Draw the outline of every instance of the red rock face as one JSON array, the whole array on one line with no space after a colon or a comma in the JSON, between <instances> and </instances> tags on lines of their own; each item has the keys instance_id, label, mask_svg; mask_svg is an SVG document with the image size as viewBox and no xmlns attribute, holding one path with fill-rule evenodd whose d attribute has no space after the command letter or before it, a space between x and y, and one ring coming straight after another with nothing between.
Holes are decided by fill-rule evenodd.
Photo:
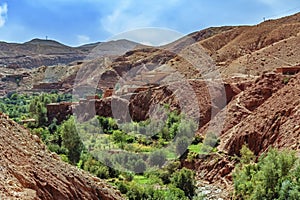
<instances>
[{"instance_id":1,"label":"red rock face","mask_svg":"<svg viewBox=\"0 0 300 200\"><path fill-rule=\"evenodd\" d=\"M105 200L122 199L121 194L105 183L101 180L90 175L60 160L59 156L48 151L44 144L40 140L37 136L32 135L25 129L13 121L9 120L1 114L0 119L0 143L1 141L0 152L0 199L40 199L47 200L70 199L101 199Z\"/></svg>"},{"instance_id":2,"label":"red rock face","mask_svg":"<svg viewBox=\"0 0 300 200\"><path fill-rule=\"evenodd\" d=\"M61 103L56 103L48 104L47 107L47 117L50 123L56 118L57 122L60 123L65 120L66 120L69 115L72 115L72 103L63 102Z\"/></svg>"},{"instance_id":3,"label":"red rock face","mask_svg":"<svg viewBox=\"0 0 300 200\"><path fill-rule=\"evenodd\" d=\"M271 147L280 148L286 148L300 151L300 128L299 124L300 116L300 102L299 98L300 94L300 75L285 77L290 79L289 84L284 84L284 77L279 74L266 74L257 79L252 85L248 85L246 89L234 97L225 108L216 115L214 119L200 129L198 134L205 134L209 131L219 130L219 122L225 115L225 122L221 128L220 135L220 144L217 148L221 154L216 154L203 158L194 160L193 163L187 162L182 163L182 165L195 170L202 176L200 178L208 181L212 183L219 183L224 187L230 186L232 180L231 173L234 167L235 162L231 157L240 154L240 150L245 143L256 155L260 155Z\"/></svg>"},{"instance_id":4,"label":"red rock face","mask_svg":"<svg viewBox=\"0 0 300 200\"><path fill-rule=\"evenodd\" d=\"M267 99L243 120L232 129L224 133L224 137L228 137L228 139L224 140L220 148L225 151L230 155L238 154L241 147L244 143L248 144L250 149L254 151L258 155L267 150L271 146L282 148L287 148L296 150L300 150L300 145L298 141L300 141L299 119L299 113L300 103L299 99L300 93L300 74L291 79L289 83L277 91L270 95L274 89L274 87L262 88L262 93L266 96L271 96Z\"/></svg>"},{"instance_id":5,"label":"red rock face","mask_svg":"<svg viewBox=\"0 0 300 200\"><path fill-rule=\"evenodd\" d=\"M166 104L170 105L170 110L178 110L180 113L184 108L189 116L195 116L199 115L199 127L201 127L211 120L211 117L227 105L225 104L230 101L237 94L242 91L234 85L226 83L224 84L215 84L212 82L208 82L201 80L188 81L188 84L183 84L179 82L160 86L145 86L131 90L134 92L125 93L121 95L110 96L107 91L106 94L107 98L83 101L74 109L76 109L75 113L78 114L80 119L87 120L91 118L96 114L100 116L109 117L114 117L121 120L130 121L130 119L137 121L143 121L149 118L152 110L153 106L158 105L162 106ZM189 104L189 98L195 98L194 100L195 104ZM208 84L214 85L208 90ZM197 108L193 106L199 106ZM127 90L131 91L130 88Z\"/></svg>"},{"instance_id":6,"label":"red rock face","mask_svg":"<svg viewBox=\"0 0 300 200\"><path fill-rule=\"evenodd\" d=\"M218 113L215 118L198 131L199 133L205 135L210 127L210 131L215 133L219 135L225 139L227 138L226 132L241 122L257 108L265 102L269 98L281 88L285 85L282 83L283 78L281 75L275 74L269 74L258 78L255 82L253 80L251 85L248 81L244 84L247 86L242 86L242 83L232 83L232 87L237 86L245 90L240 92L240 93L232 98L232 101L229 102L225 109ZM217 130L220 120L224 121L224 123L221 130Z\"/></svg>"}]
</instances>

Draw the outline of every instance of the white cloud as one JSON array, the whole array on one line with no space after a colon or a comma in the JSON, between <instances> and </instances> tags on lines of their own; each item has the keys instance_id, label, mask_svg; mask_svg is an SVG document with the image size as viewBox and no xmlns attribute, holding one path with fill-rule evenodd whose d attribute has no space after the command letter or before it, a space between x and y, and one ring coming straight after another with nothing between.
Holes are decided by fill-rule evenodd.
<instances>
[{"instance_id":1,"label":"white cloud","mask_svg":"<svg viewBox=\"0 0 300 200\"><path fill-rule=\"evenodd\" d=\"M86 44L90 42L90 37L89 37L85 35L77 35L77 39L78 45L81 45Z\"/></svg>"},{"instance_id":2,"label":"white cloud","mask_svg":"<svg viewBox=\"0 0 300 200\"><path fill-rule=\"evenodd\" d=\"M112 34L117 34L135 29L149 27L153 27L157 22L161 21L160 18L164 13L167 10L171 7L179 4L180 2L179 0L175 0L163 1L159 0L145 1L123 0L106 16L102 17L101 22L103 29Z\"/></svg>"},{"instance_id":3,"label":"white cloud","mask_svg":"<svg viewBox=\"0 0 300 200\"><path fill-rule=\"evenodd\" d=\"M121 32L127 31L135 28L136 27L141 27L150 26L152 22L155 17L154 16L149 16L145 13L137 15L134 14L134 11L130 10L130 5L131 7L132 1L130 0L125 0L127 1L122 1L119 6L115 8L109 15L102 18L101 23L104 29L109 32L113 34L117 34Z\"/></svg>"},{"instance_id":4,"label":"white cloud","mask_svg":"<svg viewBox=\"0 0 300 200\"><path fill-rule=\"evenodd\" d=\"M115 35L107 40L112 40L125 39L137 42L143 44L153 46L158 46L162 45L167 44L181 37L183 37L183 34L176 31L170 29L160 28L139 28L141 29L137 29L125 32Z\"/></svg>"},{"instance_id":5,"label":"white cloud","mask_svg":"<svg viewBox=\"0 0 300 200\"><path fill-rule=\"evenodd\" d=\"M7 7L7 3L2 4L4 5L0 5L0 28L4 26L5 22L6 22L8 9Z\"/></svg>"}]
</instances>

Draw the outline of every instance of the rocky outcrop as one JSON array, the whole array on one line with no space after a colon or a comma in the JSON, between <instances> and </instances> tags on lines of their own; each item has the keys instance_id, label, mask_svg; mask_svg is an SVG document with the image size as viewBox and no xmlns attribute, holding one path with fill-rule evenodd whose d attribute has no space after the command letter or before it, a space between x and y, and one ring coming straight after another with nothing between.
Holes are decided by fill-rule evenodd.
<instances>
[{"instance_id":1,"label":"rocky outcrop","mask_svg":"<svg viewBox=\"0 0 300 200\"><path fill-rule=\"evenodd\" d=\"M200 129L197 133L204 135L209 131L226 138L226 135L222 135L244 120L248 116L257 108L262 104L275 93L284 86L283 79L284 79L283 75L270 73L257 78L256 80L251 82L247 81L245 82L241 81L236 83L231 83L232 87L236 90L241 89L240 93L232 98L232 101L228 102L225 108L220 112L207 124ZM219 124L223 124L220 130Z\"/></svg>"},{"instance_id":2,"label":"rocky outcrop","mask_svg":"<svg viewBox=\"0 0 300 200\"><path fill-rule=\"evenodd\" d=\"M63 102L59 103L53 103L49 104L46 106L47 110L47 118L49 122L53 122L54 119L56 119L58 124L59 124L65 120L71 115L73 114L72 111L72 105L75 106L73 103L66 102Z\"/></svg>"},{"instance_id":3,"label":"rocky outcrop","mask_svg":"<svg viewBox=\"0 0 300 200\"><path fill-rule=\"evenodd\" d=\"M39 83L35 85L33 85L32 89L35 90L46 91L44 92L48 91L55 90L59 91L58 90L62 89L62 83L56 82L54 83Z\"/></svg>"},{"instance_id":4,"label":"rocky outcrop","mask_svg":"<svg viewBox=\"0 0 300 200\"><path fill-rule=\"evenodd\" d=\"M120 193L100 179L93 177L85 172L61 161L58 155L49 152L44 144L40 140L38 136L32 135L23 127L12 121L2 114L0 117L0 143L1 141L0 152L0 199L41 199L45 200L86 199L100 199L104 200L123 199Z\"/></svg>"},{"instance_id":5,"label":"rocky outcrop","mask_svg":"<svg viewBox=\"0 0 300 200\"><path fill-rule=\"evenodd\" d=\"M158 109L164 105L169 105L170 110L176 110L180 112L184 112L187 116L194 117L199 119L199 127L201 127L210 121L213 116L219 111L224 108L229 101L241 91L238 87L233 84L227 83L218 83L218 81L190 80L191 81L175 82L167 85L155 86L146 86L134 88L127 88L127 92L119 94L118 93L111 95L114 91L111 89L107 90L107 98L80 101L78 106L75 107L75 112L81 120L87 120L96 115L107 117L113 117L120 120L130 121L131 119L135 121L143 121L149 118L151 114L155 113Z\"/></svg>"},{"instance_id":6,"label":"rocky outcrop","mask_svg":"<svg viewBox=\"0 0 300 200\"><path fill-rule=\"evenodd\" d=\"M294 77L290 77L291 79L288 84L280 89L271 96L271 92L275 88L273 87L268 90L263 90L265 94L270 96L266 101L250 113L249 116L239 123L232 129L228 130L221 138L226 138L221 144L220 149L226 152L230 155L238 154L243 144L248 144L249 148L258 155L265 151L270 147L287 148L296 150L300 150L300 128L298 125L300 102L298 97L300 96L300 74Z\"/></svg>"},{"instance_id":7,"label":"rocky outcrop","mask_svg":"<svg viewBox=\"0 0 300 200\"><path fill-rule=\"evenodd\" d=\"M300 103L299 99L300 93L300 75L285 77L279 74L270 73L257 78L250 86L248 82L246 89L233 97L226 107L222 110L208 123L199 130L198 133L204 135L212 132L219 135L220 139L220 144L217 148L219 153L214 153L204 158L199 158L192 161L183 161L183 166L196 170L198 174L198 178L209 182L210 183L218 184L222 187L231 187L232 178L231 173L237 161L234 157L240 155L240 150L245 143L258 157L271 147L292 149L300 152L300 128L299 124L300 114L299 116ZM283 80L289 80L288 84Z\"/></svg>"}]
</instances>

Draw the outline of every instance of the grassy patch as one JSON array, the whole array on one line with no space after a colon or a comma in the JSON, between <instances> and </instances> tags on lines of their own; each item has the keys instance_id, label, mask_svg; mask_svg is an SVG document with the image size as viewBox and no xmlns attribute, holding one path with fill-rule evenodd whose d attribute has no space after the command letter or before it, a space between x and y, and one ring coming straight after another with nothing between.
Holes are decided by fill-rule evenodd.
<instances>
[{"instance_id":1,"label":"grassy patch","mask_svg":"<svg viewBox=\"0 0 300 200\"><path fill-rule=\"evenodd\" d=\"M201 143L194 145L190 145L188 148L190 152L199 153L200 153L200 151L202 147L202 143Z\"/></svg>"},{"instance_id":2,"label":"grassy patch","mask_svg":"<svg viewBox=\"0 0 300 200\"><path fill-rule=\"evenodd\" d=\"M150 184L150 182L149 178L146 177L141 175L135 175L133 181L134 179L134 182L138 183L136 184L141 184L145 185L146 184Z\"/></svg>"},{"instance_id":3,"label":"grassy patch","mask_svg":"<svg viewBox=\"0 0 300 200\"><path fill-rule=\"evenodd\" d=\"M167 151L167 155L166 153L167 157L166 155L167 159L168 160L172 160L176 159L177 156L175 152Z\"/></svg>"}]
</instances>

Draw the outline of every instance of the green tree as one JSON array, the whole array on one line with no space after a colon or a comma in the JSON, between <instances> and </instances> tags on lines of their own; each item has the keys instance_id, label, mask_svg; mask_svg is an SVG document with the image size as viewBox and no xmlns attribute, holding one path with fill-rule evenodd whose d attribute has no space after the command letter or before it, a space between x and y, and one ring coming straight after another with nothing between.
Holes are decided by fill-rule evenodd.
<instances>
[{"instance_id":1,"label":"green tree","mask_svg":"<svg viewBox=\"0 0 300 200\"><path fill-rule=\"evenodd\" d=\"M114 142L120 144L120 148L123 149L124 149L124 144L126 141L126 134L124 133L120 130L113 130L112 137Z\"/></svg>"},{"instance_id":2,"label":"green tree","mask_svg":"<svg viewBox=\"0 0 300 200\"><path fill-rule=\"evenodd\" d=\"M300 170L299 159L295 155L295 153L287 150L280 151L273 149L271 149L265 154L260 157L258 163L255 163L252 161L249 162L248 156L252 157L250 153L244 149L241 153L242 155L242 159L241 164L237 165L233 174L235 192L236 198L241 199L299 199L300 195ZM246 153L248 155L243 155Z\"/></svg>"},{"instance_id":3,"label":"green tree","mask_svg":"<svg viewBox=\"0 0 300 200\"><path fill-rule=\"evenodd\" d=\"M64 121L64 122L61 126L59 131L61 132L62 142L63 147L65 147L68 151L68 157L70 161L72 164L76 164L79 160L80 159L80 155L83 149L83 144L77 132L75 124L74 118L72 115L68 120Z\"/></svg>"},{"instance_id":4,"label":"green tree","mask_svg":"<svg viewBox=\"0 0 300 200\"><path fill-rule=\"evenodd\" d=\"M166 161L166 153L164 151L160 150L156 151L154 151L154 152L150 154L149 159L149 164L152 166L157 166L162 167Z\"/></svg>"},{"instance_id":5,"label":"green tree","mask_svg":"<svg viewBox=\"0 0 300 200\"><path fill-rule=\"evenodd\" d=\"M145 161L144 161L141 159L139 159L135 164L134 168L134 172L139 174L143 173L146 169L146 165Z\"/></svg>"},{"instance_id":6,"label":"green tree","mask_svg":"<svg viewBox=\"0 0 300 200\"><path fill-rule=\"evenodd\" d=\"M47 110L45 106L40 102L35 106L37 106L36 111L37 113L36 114L38 125L39 127L44 126L45 126L48 120L47 117Z\"/></svg>"},{"instance_id":7,"label":"green tree","mask_svg":"<svg viewBox=\"0 0 300 200\"><path fill-rule=\"evenodd\" d=\"M194 196L196 187L195 186L196 182L195 180L195 176L194 172L188 169L184 168L180 169L182 170L176 172L172 175L171 182L174 186L184 191L185 195L190 199Z\"/></svg>"},{"instance_id":8,"label":"green tree","mask_svg":"<svg viewBox=\"0 0 300 200\"><path fill-rule=\"evenodd\" d=\"M178 155L182 155L187 150L190 143L189 139L185 136L177 138L176 143L176 152Z\"/></svg>"}]
</instances>

